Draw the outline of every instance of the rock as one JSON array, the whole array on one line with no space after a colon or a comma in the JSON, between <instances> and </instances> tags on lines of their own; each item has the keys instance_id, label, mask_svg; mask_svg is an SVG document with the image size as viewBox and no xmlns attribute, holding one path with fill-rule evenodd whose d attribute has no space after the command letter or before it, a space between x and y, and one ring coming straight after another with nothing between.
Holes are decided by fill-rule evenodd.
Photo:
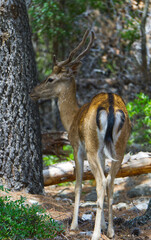
<instances>
[{"instance_id":1,"label":"rock","mask_svg":"<svg viewBox=\"0 0 151 240\"><path fill-rule=\"evenodd\" d=\"M31 204L35 204L39 205L39 202L37 200L29 199L29 201Z\"/></svg>"},{"instance_id":2,"label":"rock","mask_svg":"<svg viewBox=\"0 0 151 240\"><path fill-rule=\"evenodd\" d=\"M61 198L65 195L60 196L62 197L56 197L55 200L58 201L62 201L67 203L72 204L72 200L68 198L64 197L65 198Z\"/></svg>"},{"instance_id":3,"label":"rock","mask_svg":"<svg viewBox=\"0 0 151 240\"><path fill-rule=\"evenodd\" d=\"M151 189L150 185L146 184L142 184L140 185L139 185L135 187L127 192L127 196L130 198L138 197L143 196L150 196L151 194Z\"/></svg>"},{"instance_id":4,"label":"rock","mask_svg":"<svg viewBox=\"0 0 151 240\"><path fill-rule=\"evenodd\" d=\"M96 187L92 188L91 192L86 195L85 197L85 201L91 201L89 202L93 201L91 202L96 202L97 200L96 188L94 188Z\"/></svg>"},{"instance_id":5,"label":"rock","mask_svg":"<svg viewBox=\"0 0 151 240\"><path fill-rule=\"evenodd\" d=\"M80 207L96 207L97 206L96 202L92 202L89 201L82 203L81 202Z\"/></svg>"},{"instance_id":6,"label":"rock","mask_svg":"<svg viewBox=\"0 0 151 240\"><path fill-rule=\"evenodd\" d=\"M67 203L72 204L72 200L68 198L64 198L63 200L62 198L62 201Z\"/></svg>"},{"instance_id":7,"label":"rock","mask_svg":"<svg viewBox=\"0 0 151 240\"><path fill-rule=\"evenodd\" d=\"M134 206L136 207L136 208L140 210L140 211L145 210L147 209L148 205L147 203L141 203Z\"/></svg>"},{"instance_id":8,"label":"rock","mask_svg":"<svg viewBox=\"0 0 151 240\"><path fill-rule=\"evenodd\" d=\"M146 210L148 206L149 200L147 199L142 199L140 200L139 198L138 200L134 200L133 202L133 206L130 210L136 211L140 210L138 211Z\"/></svg>"},{"instance_id":9,"label":"rock","mask_svg":"<svg viewBox=\"0 0 151 240\"><path fill-rule=\"evenodd\" d=\"M88 231L84 232L82 232L78 233L82 236L84 236L91 237L92 235L92 231Z\"/></svg>"},{"instance_id":10,"label":"rock","mask_svg":"<svg viewBox=\"0 0 151 240\"><path fill-rule=\"evenodd\" d=\"M125 219L121 217L116 217L113 219L113 223L116 225L120 225L124 223L125 221Z\"/></svg>"},{"instance_id":11,"label":"rock","mask_svg":"<svg viewBox=\"0 0 151 240\"><path fill-rule=\"evenodd\" d=\"M129 177L125 177L121 178L115 178L114 183L115 185L119 185L119 184L127 182L128 179L129 181Z\"/></svg>"},{"instance_id":12,"label":"rock","mask_svg":"<svg viewBox=\"0 0 151 240\"><path fill-rule=\"evenodd\" d=\"M113 195L114 205L115 203L119 203L120 199L120 198L124 193L124 191L122 190L120 190L113 193Z\"/></svg>"},{"instance_id":13,"label":"rock","mask_svg":"<svg viewBox=\"0 0 151 240\"><path fill-rule=\"evenodd\" d=\"M55 200L57 201L61 201L61 197L56 197Z\"/></svg>"},{"instance_id":14,"label":"rock","mask_svg":"<svg viewBox=\"0 0 151 240\"><path fill-rule=\"evenodd\" d=\"M128 209L129 207L129 205L125 203L121 202L121 203L116 204L118 205L113 205L113 209L116 210L116 209L119 210Z\"/></svg>"},{"instance_id":15,"label":"rock","mask_svg":"<svg viewBox=\"0 0 151 240\"><path fill-rule=\"evenodd\" d=\"M140 234L140 229L138 227L134 227L136 228L133 228L131 234L135 236L139 236Z\"/></svg>"},{"instance_id":16,"label":"rock","mask_svg":"<svg viewBox=\"0 0 151 240\"><path fill-rule=\"evenodd\" d=\"M82 220L85 221L91 221L93 216L93 214L92 213L86 214L86 213L82 215Z\"/></svg>"}]
</instances>

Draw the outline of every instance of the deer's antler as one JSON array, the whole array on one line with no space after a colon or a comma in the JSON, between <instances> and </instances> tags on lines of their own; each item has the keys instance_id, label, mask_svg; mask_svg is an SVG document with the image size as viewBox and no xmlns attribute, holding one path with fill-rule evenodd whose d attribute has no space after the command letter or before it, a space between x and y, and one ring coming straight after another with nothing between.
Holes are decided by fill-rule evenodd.
<instances>
[{"instance_id":1,"label":"deer's antler","mask_svg":"<svg viewBox=\"0 0 151 240\"><path fill-rule=\"evenodd\" d=\"M57 67L62 67L70 63L70 65L71 65L78 61L87 53L91 46L93 42L94 38L94 33L95 32L91 31L91 38L89 43L86 49L79 55L78 55L76 59L72 61L72 60L74 56L85 43L88 35L89 34L89 30L87 30L84 35L82 39L82 40L77 47L70 52L69 57L65 60L58 63L56 59L56 58L55 54L53 60L54 61L54 65L59 66Z\"/></svg>"},{"instance_id":2,"label":"deer's antler","mask_svg":"<svg viewBox=\"0 0 151 240\"><path fill-rule=\"evenodd\" d=\"M79 62L82 57L87 54L87 53L91 47L94 40L94 33L95 32L91 31L91 37L88 45L86 49L76 57L76 59L71 62L70 65L72 65L77 62Z\"/></svg>"}]
</instances>

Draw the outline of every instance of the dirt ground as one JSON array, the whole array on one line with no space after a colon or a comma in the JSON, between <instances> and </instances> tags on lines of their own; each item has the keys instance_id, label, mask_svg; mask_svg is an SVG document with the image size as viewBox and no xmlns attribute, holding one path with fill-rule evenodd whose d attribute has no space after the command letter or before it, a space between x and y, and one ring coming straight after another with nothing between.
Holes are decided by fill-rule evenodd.
<instances>
[{"instance_id":1,"label":"dirt ground","mask_svg":"<svg viewBox=\"0 0 151 240\"><path fill-rule=\"evenodd\" d=\"M6 193L1 191L0 194L12 196L12 199L16 200L20 198L20 194L21 195L27 198L26 203L30 204L35 201L36 201L45 208L47 212L50 216L56 220L63 222L65 229L65 233L61 235L59 239L65 240L64 239L69 240L73 239L76 240L80 239L85 240L89 240L91 237L85 234L93 231L94 223L96 208L95 201L93 205L82 207L80 207L79 218L79 231L70 231L70 226L73 212L74 200L74 184L70 184L65 186L57 186L59 185L45 187L45 195L34 195L28 194L24 192L12 192ZM121 210L114 210L114 218L115 236L114 240L151 240L151 223L149 222L145 225L130 229L127 228L122 225L122 221L131 219L144 213L144 209L143 211L130 210L123 209ZM114 192L120 190L124 190L124 194L120 195L119 202L124 202L128 203L133 202L134 199L128 199L126 193L128 189L123 182L120 184L115 186ZM81 203L84 203L85 196L92 190L92 182L88 181L84 181L81 199ZM91 213L93 216L92 220L86 221L81 220L84 213ZM106 222L108 218L107 215L108 214L106 198L105 200L105 216ZM101 239L108 240L106 233L102 233ZM146 198L149 199L149 197Z\"/></svg>"}]
</instances>

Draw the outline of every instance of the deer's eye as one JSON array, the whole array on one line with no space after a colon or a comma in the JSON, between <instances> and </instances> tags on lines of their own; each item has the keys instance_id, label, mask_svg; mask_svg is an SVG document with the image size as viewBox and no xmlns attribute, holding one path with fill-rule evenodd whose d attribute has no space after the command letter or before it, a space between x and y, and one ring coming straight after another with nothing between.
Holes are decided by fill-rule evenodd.
<instances>
[{"instance_id":1,"label":"deer's eye","mask_svg":"<svg viewBox=\"0 0 151 240\"><path fill-rule=\"evenodd\" d=\"M53 79L52 78L48 78L47 82L48 81L49 82L53 82Z\"/></svg>"}]
</instances>

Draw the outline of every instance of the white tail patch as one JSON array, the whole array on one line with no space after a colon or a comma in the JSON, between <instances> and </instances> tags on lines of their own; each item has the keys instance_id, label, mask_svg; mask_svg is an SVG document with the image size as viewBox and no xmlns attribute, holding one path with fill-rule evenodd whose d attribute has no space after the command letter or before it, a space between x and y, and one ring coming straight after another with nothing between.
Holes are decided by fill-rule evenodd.
<instances>
[{"instance_id":1,"label":"white tail patch","mask_svg":"<svg viewBox=\"0 0 151 240\"><path fill-rule=\"evenodd\" d=\"M124 121L123 112L120 110L115 112L114 115L114 123L112 133L112 137L113 141L110 142L110 145L111 149L108 148L104 143L104 141L108 125L108 115L106 111L107 110L102 109L99 113L99 122L100 128L98 131L99 140L100 144L100 150L102 149L106 157L111 161L117 161L116 158L116 156L115 145L121 133L122 125L123 127Z\"/></svg>"},{"instance_id":2,"label":"white tail patch","mask_svg":"<svg viewBox=\"0 0 151 240\"><path fill-rule=\"evenodd\" d=\"M123 116L122 112L118 111L115 113L115 120L113 130L113 141L114 145L115 145L121 133L121 128L119 131L120 126L123 121Z\"/></svg>"},{"instance_id":3,"label":"white tail patch","mask_svg":"<svg viewBox=\"0 0 151 240\"><path fill-rule=\"evenodd\" d=\"M107 125L107 114L106 110L101 110L100 113L100 121L101 129L100 133L104 141L105 133L106 135Z\"/></svg>"},{"instance_id":4,"label":"white tail patch","mask_svg":"<svg viewBox=\"0 0 151 240\"><path fill-rule=\"evenodd\" d=\"M102 130L98 129L98 134L100 145L100 149L99 151L101 151L101 149L102 149L105 155L109 160L114 161L118 161L114 159L111 155L111 154L104 143L104 141L107 129L108 121L108 115L106 111L107 110L104 110L102 109L99 114L100 114L99 117L100 127L101 125L101 129ZM112 146L113 148L113 153L114 151L114 146Z\"/></svg>"},{"instance_id":5,"label":"white tail patch","mask_svg":"<svg viewBox=\"0 0 151 240\"><path fill-rule=\"evenodd\" d=\"M114 154L114 156L116 156L115 145L121 133L121 130L124 123L123 112L121 111L116 111L115 116L114 124L112 134L113 142L111 144L112 150ZM112 157L111 154L107 147L105 145L104 150L104 152L107 158L109 158L109 160L114 161L119 161Z\"/></svg>"}]
</instances>

